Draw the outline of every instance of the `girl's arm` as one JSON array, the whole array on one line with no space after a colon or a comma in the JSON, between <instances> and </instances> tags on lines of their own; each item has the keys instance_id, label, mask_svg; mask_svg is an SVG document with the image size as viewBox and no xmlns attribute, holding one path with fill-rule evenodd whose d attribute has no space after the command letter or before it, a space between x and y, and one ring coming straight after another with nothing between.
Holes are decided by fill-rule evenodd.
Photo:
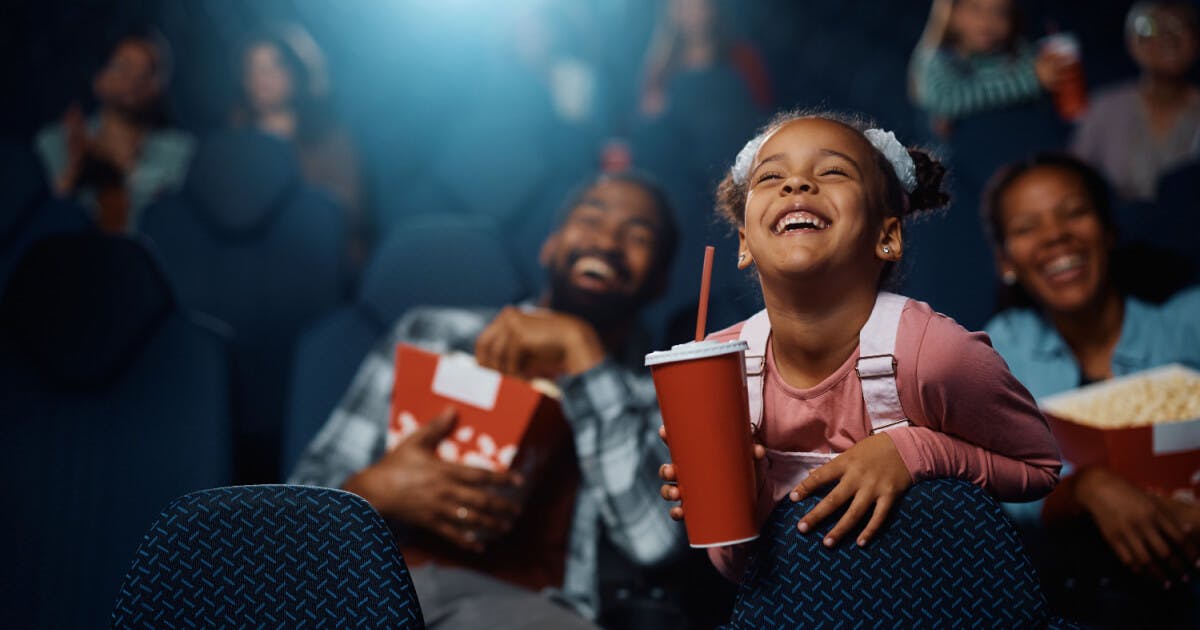
<instances>
[{"instance_id":1,"label":"girl's arm","mask_svg":"<svg viewBox=\"0 0 1200 630\"><path fill-rule=\"evenodd\" d=\"M952 5L952 0L933 0L928 19L923 32L911 56L908 71L908 90L911 101L915 103L923 102L920 92L921 78L925 65L934 53L943 43Z\"/></svg>"},{"instance_id":2,"label":"girl's arm","mask_svg":"<svg viewBox=\"0 0 1200 630\"><path fill-rule=\"evenodd\" d=\"M1044 497L1057 484L1061 461L1058 446L1033 398L1008 369L1001 357L992 349L985 333L968 333L950 319L934 315L929 322L917 356L915 370L902 373L909 382L902 382L901 398L906 411L914 418L914 426L888 431L914 481L942 477L960 478L978 484L1006 501L1028 501Z\"/></svg>"},{"instance_id":3,"label":"girl's arm","mask_svg":"<svg viewBox=\"0 0 1200 630\"><path fill-rule=\"evenodd\" d=\"M919 105L936 117L957 118L987 110L1036 99L1043 90L1036 71L1034 58L1025 53L1009 61L997 57L988 62L976 65L972 72L966 73L957 68L947 53L935 52L927 55L917 72L916 93Z\"/></svg>"}]
</instances>

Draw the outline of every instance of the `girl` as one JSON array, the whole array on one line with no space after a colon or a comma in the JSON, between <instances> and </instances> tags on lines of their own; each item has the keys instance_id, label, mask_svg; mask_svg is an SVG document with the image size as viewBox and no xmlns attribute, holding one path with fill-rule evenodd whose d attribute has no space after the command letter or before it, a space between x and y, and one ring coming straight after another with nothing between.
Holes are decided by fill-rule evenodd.
<instances>
[{"instance_id":1,"label":"girl","mask_svg":"<svg viewBox=\"0 0 1200 630\"><path fill-rule=\"evenodd\" d=\"M767 309L747 321L710 336L716 340L745 339L759 360L750 372L751 416L759 452L769 465L760 465L759 522L784 495L798 501L824 485L835 486L798 524L805 533L846 503L849 508L823 542L834 546L859 521L870 519L855 541L863 546L878 532L894 502L913 482L936 477L958 477L985 487L1005 501L1040 499L1056 484L1060 464L1057 447L1037 406L980 333L969 333L925 304L878 290L903 253L902 218L943 206L949 199L940 186L944 169L921 150L906 150L892 135L854 119L831 115L784 114L746 145L718 190L718 210L738 229L740 269L756 268ZM730 580L740 578L745 551L741 546L710 550L714 563ZM678 500L678 489L668 484L661 489L665 499ZM666 464L660 476L673 481L674 469ZM672 516L683 518L683 508L673 507Z\"/></svg>"},{"instance_id":2,"label":"girl","mask_svg":"<svg viewBox=\"0 0 1200 630\"><path fill-rule=\"evenodd\" d=\"M940 135L948 135L953 120L984 111L1035 100L1046 90L1053 90L1062 78L1069 60L1048 53L1036 54L1019 37L1019 16L1014 0L935 0L924 32L910 63L910 88L914 102L929 113L934 130Z\"/></svg>"},{"instance_id":3,"label":"girl","mask_svg":"<svg viewBox=\"0 0 1200 630\"><path fill-rule=\"evenodd\" d=\"M1048 154L1007 166L997 173L984 196L984 215L1006 289L1001 301L1013 305L988 322L987 331L1016 376L1038 397L1175 361L1200 367L1200 289L1185 290L1163 305L1151 305L1124 294L1113 278L1112 249L1116 236L1107 187L1101 175L1072 156ZM1101 466L1077 469L1047 498L1045 505L1009 506L1020 524L1035 531L1069 532L1047 547L1040 569L1050 585L1063 584L1069 577L1075 586L1068 593L1052 588L1047 593L1062 610L1081 621L1105 627L1171 627L1172 617L1179 627L1196 627L1200 612L1195 590L1171 588L1196 576L1196 562L1200 555L1200 504L1147 492Z\"/></svg>"}]
</instances>

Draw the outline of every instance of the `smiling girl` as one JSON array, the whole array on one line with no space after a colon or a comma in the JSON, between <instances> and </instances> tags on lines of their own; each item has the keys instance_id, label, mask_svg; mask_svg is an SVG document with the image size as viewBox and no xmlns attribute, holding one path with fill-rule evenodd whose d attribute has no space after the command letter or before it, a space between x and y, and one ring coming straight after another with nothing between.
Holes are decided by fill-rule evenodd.
<instances>
[{"instance_id":1,"label":"smiling girl","mask_svg":"<svg viewBox=\"0 0 1200 630\"><path fill-rule=\"evenodd\" d=\"M778 117L745 146L718 191L718 211L736 227L739 239L738 267L757 270L766 310L710 337L717 340L746 339L753 430L760 447L759 523L783 497L797 501L824 486L832 489L797 525L805 533L843 506L849 509L822 542L831 547L865 519L868 523L854 539L862 547L880 530L890 509L914 481L951 476L981 485L1005 501L1025 501L1042 497L1056 484L1060 465L1057 447L1031 396L1010 373L982 333L970 333L923 303L879 290L904 251L902 219L943 206L949 199L942 189L943 167L922 151L906 149L890 134L855 119L835 115L790 113ZM739 580L746 549L737 545L709 551L714 563L729 579ZM665 500L678 500L678 489L669 483L661 489ZM670 463L660 473L666 482L675 479ZM683 519L683 507L674 506L671 515Z\"/></svg>"}]
</instances>

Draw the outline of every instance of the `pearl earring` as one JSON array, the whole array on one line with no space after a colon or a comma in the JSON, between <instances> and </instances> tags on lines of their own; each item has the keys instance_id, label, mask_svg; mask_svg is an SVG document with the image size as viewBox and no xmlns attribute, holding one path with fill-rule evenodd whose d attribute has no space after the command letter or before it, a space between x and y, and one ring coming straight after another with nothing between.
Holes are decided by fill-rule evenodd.
<instances>
[{"instance_id":1,"label":"pearl earring","mask_svg":"<svg viewBox=\"0 0 1200 630\"><path fill-rule=\"evenodd\" d=\"M891 253L891 249L889 246L885 245L881 248L884 254L889 254Z\"/></svg>"},{"instance_id":2,"label":"pearl earring","mask_svg":"<svg viewBox=\"0 0 1200 630\"><path fill-rule=\"evenodd\" d=\"M744 254L739 254L738 259L738 263L740 264L744 262L746 257L746 254L742 253Z\"/></svg>"}]
</instances>

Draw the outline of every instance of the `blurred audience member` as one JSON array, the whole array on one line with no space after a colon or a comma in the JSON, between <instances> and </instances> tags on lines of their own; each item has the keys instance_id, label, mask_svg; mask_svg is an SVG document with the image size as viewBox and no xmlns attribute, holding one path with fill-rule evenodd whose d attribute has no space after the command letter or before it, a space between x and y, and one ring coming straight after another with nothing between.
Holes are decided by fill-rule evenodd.
<instances>
[{"instance_id":1,"label":"blurred audience member","mask_svg":"<svg viewBox=\"0 0 1200 630\"><path fill-rule=\"evenodd\" d=\"M579 3L538 1L518 4L508 16L512 21L509 43L518 63L541 83L548 92L551 107L555 115L566 124L594 127L600 125L607 112L601 111L599 94L598 75L590 59L590 40L588 35L591 22L584 6Z\"/></svg>"},{"instance_id":2,"label":"blurred audience member","mask_svg":"<svg viewBox=\"0 0 1200 630\"><path fill-rule=\"evenodd\" d=\"M303 174L309 182L326 190L350 213L352 244L358 257L362 255L364 223L359 156L349 132L332 118L327 100L329 86L323 56L315 41L299 26L289 25L252 36L241 49L241 97L232 114L234 126L250 126L292 142L296 149Z\"/></svg>"},{"instance_id":3,"label":"blurred audience member","mask_svg":"<svg viewBox=\"0 0 1200 630\"><path fill-rule=\"evenodd\" d=\"M641 115L652 118L664 112L669 104L669 90L673 77L685 73L702 71L725 63L740 76L755 104L764 111L773 107L773 87L765 64L756 48L749 43L732 40L727 30L728 20L723 16L718 0L667 0L665 11L661 16L646 59L640 106Z\"/></svg>"},{"instance_id":4,"label":"blurred audience member","mask_svg":"<svg viewBox=\"0 0 1200 630\"><path fill-rule=\"evenodd\" d=\"M934 131L944 136L949 134L954 120L980 112L1038 99L1064 79L1071 60L1050 52L1037 53L1021 38L1019 10L1015 0L934 0L925 30L914 53L910 66L910 93L915 103L929 114Z\"/></svg>"},{"instance_id":5,"label":"blurred audience member","mask_svg":"<svg viewBox=\"0 0 1200 630\"><path fill-rule=\"evenodd\" d=\"M1185 290L1163 306L1153 306L1126 295L1113 280L1111 251L1116 239L1107 187L1101 175L1073 157L1046 154L1003 168L993 179L984 197L984 212L1011 307L998 314L986 327L993 345L1036 398L1176 361L1200 368L1200 289ZM1200 550L1200 506L1193 498L1167 497L1144 490L1101 466L1076 468L1046 500L1039 516L1036 504L1009 507L1025 528L1045 527L1049 535L1041 553L1043 578L1062 613L1085 622L1117 627L1176 627L1196 627L1199 598L1187 583L1200 577L1196 564Z\"/></svg>"},{"instance_id":6,"label":"blurred audience member","mask_svg":"<svg viewBox=\"0 0 1200 630\"><path fill-rule=\"evenodd\" d=\"M1198 33L1196 9L1184 2L1170 1L1136 3L1128 12L1125 31L1128 50L1142 72L1138 79L1111 88L1096 95L1086 116L1081 121L1072 144L1072 152L1101 170L1123 200L1153 200L1160 176L1183 162L1200 157L1200 89L1189 80L1188 75L1197 58Z\"/></svg>"},{"instance_id":7,"label":"blurred audience member","mask_svg":"<svg viewBox=\"0 0 1200 630\"><path fill-rule=\"evenodd\" d=\"M156 34L139 34L122 37L113 49L105 65L94 77L93 91L99 105L98 111L87 117L78 104L72 105L59 123L42 130L36 138L36 145L56 195L76 198L94 208L100 227L112 231L128 230L135 226L138 212L160 194L178 188L183 181L194 144L191 136L167 126L163 100L171 69L170 51L166 41Z\"/></svg>"},{"instance_id":8,"label":"blurred audience member","mask_svg":"<svg viewBox=\"0 0 1200 630\"><path fill-rule=\"evenodd\" d=\"M639 617L629 609L642 605L644 627L679 627L684 620L665 600L670 589L687 587L683 583L656 585L658 599L639 596L649 578L642 572L679 556L684 532L658 508L657 466L667 452L655 434L660 420L653 387L642 365L645 349L636 321L642 306L661 291L677 236L664 194L637 174L614 174L594 178L570 204L540 254L550 279L538 303L500 310L423 308L410 310L364 361L343 401L300 460L290 482L345 488L364 497L399 530L404 544L416 547L409 559L432 557L444 565L422 564L412 572L426 620L432 628L481 627L591 627L583 618L631 618L616 625L627 628ZM393 356L397 343L414 343L436 351L473 351L479 364L518 376L555 378L562 392L563 411L574 434L575 458L534 480L445 462L434 452L441 439L455 431L453 414L439 415L388 452L385 443L394 374ZM510 493L524 482L554 489L573 476L577 464L581 479L573 500L566 501L569 525L556 521L559 494L521 506ZM583 617L576 617L512 583L534 589L560 586L559 596ZM561 567L565 550L565 575L559 584L554 565ZM449 569L447 562L475 570Z\"/></svg>"}]
</instances>

